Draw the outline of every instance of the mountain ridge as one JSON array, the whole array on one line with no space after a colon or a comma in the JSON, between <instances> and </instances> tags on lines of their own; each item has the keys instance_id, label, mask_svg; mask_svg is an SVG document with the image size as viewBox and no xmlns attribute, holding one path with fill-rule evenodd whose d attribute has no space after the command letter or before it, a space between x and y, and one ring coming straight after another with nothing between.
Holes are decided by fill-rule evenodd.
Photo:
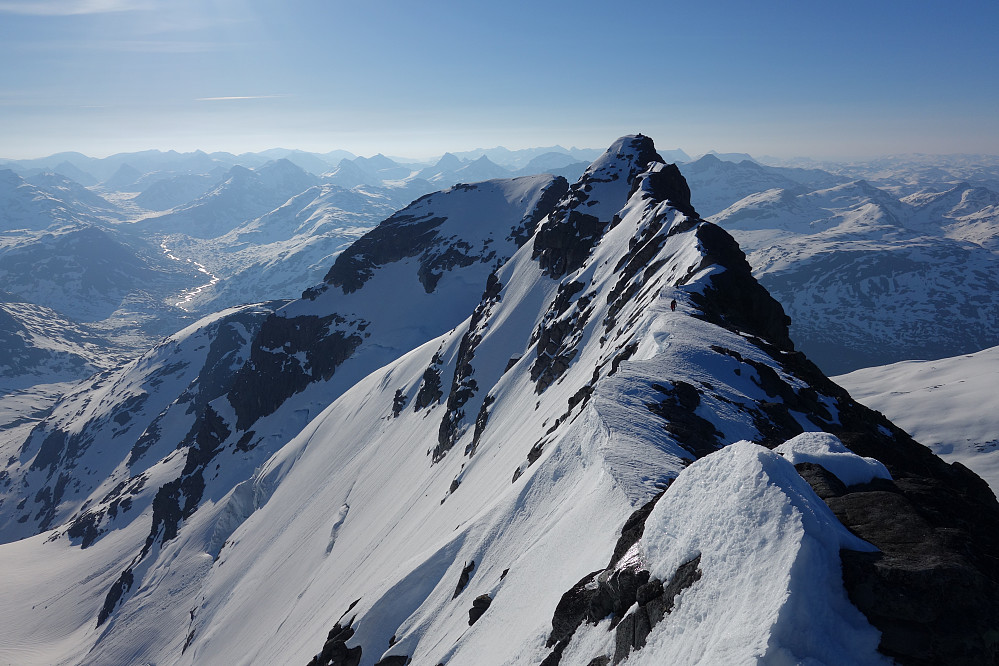
<instances>
[{"instance_id":1,"label":"mountain ridge","mask_svg":"<svg viewBox=\"0 0 999 666\"><path fill-rule=\"evenodd\" d=\"M648 136L620 138L575 184L543 177L460 186L419 199L339 256L324 282L261 320L256 334L244 328L220 349L213 386L189 413L177 402L180 440L150 434L149 475L96 495L75 518L100 515L100 530L82 549L85 521L0 547L0 558L51 552L76 563L86 581L58 614L28 610L34 584L55 599L64 577L17 582L0 566L0 577L26 637L48 636L58 658L96 663L140 659L193 663L230 660L236 655L316 663L481 663L483 654L498 663L654 663L673 653L692 663L708 655L822 658L837 653L825 637L809 644L794 623L795 608L825 609L863 634L856 661L880 664L884 654L908 663L945 657L956 663L997 653L987 625L996 597L995 538L999 507L985 483L959 465L946 466L881 416L855 403L791 345L785 311L753 277L743 252L723 229L699 218L680 170L664 163ZM778 559L746 562L774 621L752 647L723 633L725 604L710 605L700 621L686 613L728 586L729 574L716 564L735 548L720 536L728 519L750 526L768 506L783 507L760 525L789 537L772 551ZM688 530L706 535L697 556L664 528L681 489L713 478L719 488L746 487L746 476L716 473L746 460L757 490L729 513L692 515ZM799 528L794 514L824 506L826 526L833 516L880 552L845 537L826 539L816 566L807 526ZM820 462L837 455L854 471L863 455L881 461L888 475L841 479ZM792 573L821 570L824 605L802 606L810 593ZM110 393L99 418L109 426L136 393ZM758 444L818 455L798 467ZM401 334L373 321L389 295ZM898 519L931 536L915 545L893 530ZM67 451L53 440L37 470ZM354 346L345 357L324 345L331 338ZM211 321L192 327L188 335L206 335ZM832 576L841 558L845 588ZM76 637L59 636L61 618ZM684 642L684 628L706 639ZM971 586L952 590L955 577Z\"/></svg>"}]
</instances>

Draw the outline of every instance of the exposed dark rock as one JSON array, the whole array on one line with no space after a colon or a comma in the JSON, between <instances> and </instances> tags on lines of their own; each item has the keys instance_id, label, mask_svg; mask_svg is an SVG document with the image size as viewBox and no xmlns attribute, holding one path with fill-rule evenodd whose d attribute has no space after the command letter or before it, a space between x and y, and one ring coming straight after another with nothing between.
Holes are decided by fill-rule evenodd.
<instances>
[{"instance_id":1,"label":"exposed dark rock","mask_svg":"<svg viewBox=\"0 0 999 666\"><path fill-rule=\"evenodd\" d=\"M414 411L419 411L424 408L439 402L443 395L440 373L443 361L438 350L433 357L431 365L424 371L420 388L414 401Z\"/></svg>"},{"instance_id":2,"label":"exposed dark rock","mask_svg":"<svg viewBox=\"0 0 999 666\"><path fill-rule=\"evenodd\" d=\"M658 255L669 235L660 233L666 217L666 212L651 221L642 231L639 237L631 239L629 251L622 255L615 267L618 279L614 286L607 296L608 314L604 321L605 331L610 331L615 324L617 315L623 307L631 301L647 279L659 268L658 264L649 265L653 258Z\"/></svg>"},{"instance_id":3,"label":"exposed dark rock","mask_svg":"<svg viewBox=\"0 0 999 666\"><path fill-rule=\"evenodd\" d=\"M361 288L365 282L373 276L375 268L410 257L415 257L432 247L437 239L437 228L446 221L447 217L436 217L432 215L417 216L407 212L409 207L393 215L353 243L350 247L339 255L324 279L326 283L342 289L345 295ZM432 196L426 195L413 202L410 207Z\"/></svg>"},{"instance_id":4,"label":"exposed dark rock","mask_svg":"<svg viewBox=\"0 0 999 666\"><path fill-rule=\"evenodd\" d=\"M406 397L402 390L403 389L397 389L393 398L392 411L393 417L398 417L404 408L406 403Z\"/></svg>"},{"instance_id":5,"label":"exposed dark rock","mask_svg":"<svg viewBox=\"0 0 999 666\"><path fill-rule=\"evenodd\" d=\"M105 516L112 520L117 516L119 508L123 513L131 508L132 500L131 496L139 492L144 486L147 479L143 474L121 482L108 492L96 506L84 509L71 520L65 533L72 539L80 539L81 548L85 549L94 543L106 530L104 522Z\"/></svg>"},{"instance_id":6,"label":"exposed dark rock","mask_svg":"<svg viewBox=\"0 0 999 666\"><path fill-rule=\"evenodd\" d=\"M352 626L355 618L351 618L345 625L338 621L329 632L321 652L313 657L307 666L359 666L363 649L359 646L350 649L346 645L346 641L353 637L355 631ZM356 604L358 600L351 604L347 611L341 616L341 620Z\"/></svg>"},{"instance_id":7,"label":"exposed dark rock","mask_svg":"<svg viewBox=\"0 0 999 666\"><path fill-rule=\"evenodd\" d=\"M700 555L681 565L665 586L658 579L652 579L638 589L636 593L637 609L621 620L617 627L615 639L615 651L613 663L617 664L627 658L631 651L642 649L653 627L672 611L677 595L702 577L699 567Z\"/></svg>"},{"instance_id":8,"label":"exposed dark rock","mask_svg":"<svg viewBox=\"0 0 999 666\"><path fill-rule=\"evenodd\" d=\"M546 274L555 279L580 268L612 220L602 220L578 210L590 198L589 194L595 183L615 181L623 177L630 184L652 161L661 162L662 158L656 152L652 139L640 135L633 137L620 147L616 163L612 163L603 170L588 168L579 181L571 186L567 195L550 214L547 222L540 227L536 233L532 255Z\"/></svg>"},{"instance_id":9,"label":"exposed dark rock","mask_svg":"<svg viewBox=\"0 0 999 666\"><path fill-rule=\"evenodd\" d=\"M677 596L684 590L688 588L695 582L701 578L702 573L699 567L700 561L700 554L696 557L680 565L669 581L663 588L663 595L649 597L646 604L650 609L657 600L662 600L662 613L657 610L655 614L649 613L654 627L665 615L672 611Z\"/></svg>"},{"instance_id":10,"label":"exposed dark rock","mask_svg":"<svg viewBox=\"0 0 999 666\"><path fill-rule=\"evenodd\" d=\"M608 376L610 376L616 373L621 363L630 359L637 350L638 346L637 343L629 343L613 358L611 370L609 371Z\"/></svg>"},{"instance_id":11,"label":"exposed dark rock","mask_svg":"<svg viewBox=\"0 0 999 666\"><path fill-rule=\"evenodd\" d=\"M651 387L666 396L660 402L647 404L648 409L665 420L663 428L673 436L679 444L697 458L704 456L718 449L722 444L723 433L719 432L711 422L697 415L695 411L700 403L700 395L696 388L684 381L677 381L670 387L654 383Z\"/></svg>"},{"instance_id":12,"label":"exposed dark rock","mask_svg":"<svg viewBox=\"0 0 999 666\"><path fill-rule=\"evenodd\" d=\"M393 655L382 658L373 666L405 666L410 662L410 657L405 655Z\"/></svg>"},{"instance_id":13,"label":"exposed dark rock","mask_svg":"<svg viewBox=\"0 0 999 666\"><path fill-rule=\"evenodd\" d=\"M478 189L478 185L457 184L448 191L426 195L390 217L356 241L338 257L325 277L325 282L335 288L340 288L347 294L360 289L379 267L408 258L419 257L417 276L427 293L432 293L445 272L479 262L488 263L497 260L497 252L489 249L487 244L477 249L458 237L442 237L439 228L448 218L419 212L425 208L425 203L435 197L447 197L452 192L472 191ZM519 247L532 235L539 221L549 214L568 189L568 183L562 177L553 177L550 183L546 185L533 210L511 227L508 238ZM313 289L306 297L316 297Z\"/></svg>"},{"instance_id":14,"label":"exposed dark rock","mask_svg":"<svg viewBox=\"0 0 999 666\"><path fill-rule=\"evenodd\" d=\"M488 253L484 256L478 256L471 253L473 249L471 245L459 240L438 254L432 254L421 261L417 274L419 280L428 294L433 292L444 273L458 267L467 267L479 261L486 262L495 258L495 252Z\"/></svg>"},{"instance_id":15,"label":"exposed dark rock","mask_svg":"<svg viewBox=\"0 0 999 666\"><path fill-rule=\"evenodd\" d=\"M613 568L624 554L641 538L644 533L645 523L652 510L665 493L665 489L632 513L625 522L615 546L612 556L607 568Z\"/></svg>"},{"instance_id":16,"label":"exposed dark rock","mask_svg":"<svg viewBox=\"0 0 999 666\"><path fill-rule=\"evenodd\" d=\"M568 398L567 402L570 410L574 408L578 405L585 405L592 395L594 388L592 384L586 384L578 390L578 391Z\"/></svg>"},{"instance_id":17,"label":"exposed dark rock","mask_svg":"<svg viewBox=\"0 0 999 666\"><path fill-rule=\"evenodd\" d=\"M830 499L841 496L846 493L846 487L840 479L820 465L814 463L806 462L796 464L795 468L798 472L810 485L816 494L828 503Z\"/></svg>"},{"instance_id":18,"label":"exposed dark rock","mask_svg":"<svg viewBox=\"0 0 999 666\"><path fill-rule=\"evenodd\" d=\"M350 357L363 340L360 334L368 322L347 320L335 314L323 317L303 316L291 318L273 315L266 319L253 343L249 360L237 373L229 394L229 399L237 415L236 427L240 430L246 430L258 419L272 413L288 398L306 388L310 383L329 380L337 367ZM304 367L298 359L303 352L306 360Z\"/></svg>"},{"instance_id":19,"label":"exposed dark rock","mask_svg":"<svg viewBox=\"0 0 999 666\"><path fill-rule=\"evenodd\" d=\"M691 193L688 184L676 164L666 164L662 169L649 173L645 178L644 184L655 199L659 201L668 201L671 206L690 218L700 219L699 216L691 204Z\"/></svg>"},{"instance_id":20,"label":"exposed dark rock","mask_svg":"<svg viewBox=\"0 0 999 666\"><path fill-rule=\"evenodd\" d=\"M476 349L482 338L482 332L488 324L488 319L494 305L499 302L502 285L494 272L489 275L484 292L470 319L469 326L459 345L455 371L447 402L447 408L439 428L438 443L433 452L433 462L439 461L454 445L461 434L461 424L465 415L463 407L478 390L478 384L473 377L474 369L471 364Z\"/></svg>"},{"instance_id":21,"label":"exposed dark rock","mask_svg":"<svg viewBox=\"0 0 999 666\"><path fill-rule=\"evenodd\" d=\"M471 574L475 567L475 561L473 560L464 566L453 595L452 599L457 598L465 588L470 580Z\"/></svg>"},{"instance_id":22,"label":"exposed dark rock","mask_svg":"<svg viewBox=\"0 0 999 666\"><path fill-rule=\"evenodd\" d=\"M160 423L163 415L162 414L153 419L153 420L136 440L131 449L126 464L130 467L136 463L146 452L149 448L159 440L161 434Z\"/></svg>"},{"instance_id":23,"label":"exposed dark rock","mask_svg":"<svg viewBox=\"0 0 999 666\"><path fill-rule=\"evenodd\" d=\"M789 352L795 350L789 336L790 320L779 303L752 277L751 268L737 242L723 229L711 223L703 222L697 228L696 235L705 253L700 266L693 270L691 277L702 267L717 265L726 269L709 276L710 284L701 293L691 292L688 297L701 311L694 315L727 329L755 335L765 339L783 351Z\"/></svg>"},{"instance_id":24,"label":"exposed dark rock","mask_svg":"<svg viewBox=\"0 0 999 666\"><path fill-rule=\"evenodd\" d=\"M531 342L535 347L536 359L530 368L531 378L536 384L536 392L540 394L563 375L578 352L577 347L582 335L582 331L592 312L591 304L594 294L584 295L576 299L575 296L584 290L585 285L577 280L560 284L556 295L531 338Z\"/></svg>"},{"instance_id":25,"label":"exposed dark rock","mask_svg":"<svg viewBox=\"0 0 999 666\"><path fill-rule=\"evenodd\" d=\"M468 622L469 626L473 625L486 611L492 603L492 599L490 595L486 594L482 594L473 600L472 608L469 611L469 618Z\"/></svg>"},{"instance_id":26,"label":"exposed dark rock","mask_svg":"<svg viewBox=\"0 0 999 666\"><path fill-rule=\"evenodd\" d=\"M97 626L101 626L110 616L117 606L124 594L130 590L134 582L134 575L129 567L121 575L118 580L111 588L106 596L105 601L98 615Z\"/></svg>"},{"instance_id":27,"label":"exposed dark rock","mask_svg":"<svg viewBox=\"0 0 999 666\"><path fill-rule=\"evenodd\" d=\"M559 664L562 654L580 625L584 622L595 624L612 615L610 626L616 630L614 664L624 660L631 651L643 647L652 628L672 610L677 596L701 577L700 556L680 565L667 584L651 577L649 572L632 565L619 566L619 560L643 534L645 522L664 491L636 511L627 519L607 568L587 575L562 596L553 614L552 630L546 645L554 649L542 663L552 665ZM608 664L611 658L597 656L592 662ZM633 613L624 614L637 603L638 607Z\"/></svg>"},{"instance_id":28,"label":"exposed dark rock","mask_svg":"<svg viewBox=\"0 0 999 666\"><path fill-rule=\"evenodd\" d=\"M534 234L538 225L544 217L553 211L558 203L569 192L569 182L564 178L558 175L544 190L534 211L524 218L519 226L513 229L508 239L513 240L518 248L522 247Z\"/></svg>"},{"instance_id":29,"label":"exposed dark rock","mask_svg":"<svg viewBox=\"0 0 999 666\"><path fill-rule=\"evenodd\" d=\"M475 421L472 441L466 448L465 454L470 457L474 455L481 437L488 423L489 413L489 408L495 401L495 396L491 395L487 395L483 401Z\"/></svg>"},{"instance_id":30,"label":"exposed dark rock","mask_svg":"<svg viewBox=\"0 0 999 666\"><path fill-rule=\"evenodd\" d=\"M55 429L46 434L38 451L28 469L37 470L48 468L52 471L64 458L64 452L69 448L67 445L71 437L59 429ZM37 432L40 436L44 432L45 422L36 426L32 433L33 438Z\"/></svg>"},{"instance_id":31,"label":"exposed dark rock","mask_svg":"<svg viewBox=\"0 0 999 666\"><path fill-rule=\"evenodd\" d=\"M256 433L254 430L247 430L235 444L234 449L243 452L248 452L256 447L256 443L251 444L251 442Z\"/></svg>"},{"instance_id":32,"label":"exposed dark rock","mask_svg":"<svg viewBox=\"0 0 999 666\"><path fill-rule=\"evenodd\" d=\"M965 502L938 483L926 480L901 477L895 482L881 480L864 487L853 487L837 496L824 498L840 520L856 534L881 549L878 554L841 550L844 583L852 601L882 633L880 651L903 664L970 664L995 663L999 658L999 585L988 574L988 564L994 570L995 550L990 554L976 552L974 533L984 528L969 515L958 525L946 511L948 503L955 509Z\"/></svg>"},{"instance_id":33,"label":"exposed dark rock","mask_svg":"<svg viewBox=\"0 0 999 666\"><path fill-rule=\"evenodd\" d=\"M553 651L548 656L544 658L540 664L540 666L557 666L560 664L562 655L569 642L568 638L565 640L560 642L555 645Z\"/></svg>"}]
</instances>

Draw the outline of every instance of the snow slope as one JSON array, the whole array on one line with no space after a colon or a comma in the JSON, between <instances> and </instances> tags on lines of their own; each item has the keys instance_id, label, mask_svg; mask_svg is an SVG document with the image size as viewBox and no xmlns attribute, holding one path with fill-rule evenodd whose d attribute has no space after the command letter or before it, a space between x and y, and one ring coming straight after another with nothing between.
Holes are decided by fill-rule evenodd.
<instances>
[{"instance_id":1,"label":"snow slope","mask_svg":"<svg viewBox=\"0 0 999 666\"><path fill-rule=\"evenodd\" d=\"M161 241L173 255L202 265L218 282L184 298L183 307L191 311L205 312L257 300L264 295L275 297L298 297L306 287L320 282L337 255L355 240L417 195L407 188L396 189L364 187L347 190L334 185L325 184L310 187L262 216L247 221L217 238L206 239L176 234L166 234Z\"/></svg>"},{"instance_id":2,"label":"snow slope","mask_svg":"<svg viewBox=\"0 0 999 666\"><path fill-rule=\"evenodd\" d=\"M193 201L162 215L145 218L137 223L145 232L168 233L180 233L199 238L213 238L221 235L244 223L276 208L292 197L317 184L317 179L289 161L282 159L265 164L254 170L239 166L233 167L225 180L207 193Z\"/></svg>"},{"instance_id":3,"label":"snow slope","mask_svg":"<svg viewBox=\"0 0 999 666\"><path fill-rule=\"evenodd\" d=\"M228 389L233 369L245 359L247 345L265 317L279 304L243 306L214 314L168 338L142 356L118 368L103 371L66 392L45 417L20 439L4 432L2 457L8 460L0 504L0 535L5 543L48 529L50 525L68 523L71 535L86 545L95 539L116 516L119 505L125 512L134 500L140 504L155 487L145 487L148 475L162 457L172 452L196 423L196 409ZM14 501L24 488L38 489L31 504Z\"/></svg>"},{"instance_id":4,"label":"snow slope","mask_svg":"<svg viewBox=\"0 0 999 666\"><path fill-rule=\"evenodd\" d=\"M931 361L905 361L885 366L863 369L833 378L862 403L885 414L919 441L927 445L945 460L960 462L973 470L989 483L994 492L999 492L999 396L995 388L999 385L999 346L971 354Z\"/></svg>"},{"instance_id":5,"label":"snow slope","mask_svg":"<svg viewBox=\"0 0 999 666\"><path fill-rule=\"evenodd\" d=\"M29 303L12 300L0 303L0 346L4 351L0 361L0 393L29 387L35 384L70 381L83 379L100 370L108 369L123 361L125 356L107 340L87 327L68 320L51 309Z\"/></svg>"},{"instance_id":6,"label":"snow slope","mask_svg":"<svg viewBox=\"0 0 999 666\"><path fill-rule=\"evenodd\" d=\"M85 223L89 224L97 222L113 208L111 204L64 177L44 174L37 176L30 183L9 169L1 169L0 174L0 233L16 230L39 230L54 226Z\"/></svg>"}]
</instances>

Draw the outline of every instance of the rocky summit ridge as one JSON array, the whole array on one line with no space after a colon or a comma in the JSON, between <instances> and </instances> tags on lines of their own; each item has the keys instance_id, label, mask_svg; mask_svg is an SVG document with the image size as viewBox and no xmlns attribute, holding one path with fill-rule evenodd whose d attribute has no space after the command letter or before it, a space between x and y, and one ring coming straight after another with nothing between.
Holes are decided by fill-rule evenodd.
<instances>
[{"instance_id":1,"label":"rocky summit ridge","mask_svg":"<svg viewBox=\"0 0 999 666\"><path fill-rule=\"evenodd\" d=\"M618 139L574 184L546 175L457 186L420 198L357 241L299 301L232 308L192 326L124 369L104 374L65 400L24 441L6 450L0 578L6 615L19 618L0 632L0 652L24 662L114 663L491 664L731 663L753 659L779 663L995 663L998 657L999 505L986 484L960 464L947 465L879 414L859 405L793 347L784 310L753 277L743 252L723 229L699 218L681 170L660 158L650 137L635 135Z\"/></svg>"}]
</instances>

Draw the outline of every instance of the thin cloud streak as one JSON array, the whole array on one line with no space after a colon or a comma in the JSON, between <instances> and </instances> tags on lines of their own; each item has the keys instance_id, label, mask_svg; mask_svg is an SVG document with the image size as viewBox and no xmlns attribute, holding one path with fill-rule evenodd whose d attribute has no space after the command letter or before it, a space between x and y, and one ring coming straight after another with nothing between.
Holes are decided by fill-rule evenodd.
<instances>
[{"instance_id":1,"label":"thin cloud streak","mask_svg":"<svg viewBox=\"0 0 999 666\"><path fill-rule=\"evenodd\" d=\"M68 16L146 10L155 8L157 3L152 0L9 0L1 0L0 5L0 13L43 16Z\"/></svg>"},{"instance_id":2,"label":"thin cloud streak","mask_svg":"<svg viewBox=\"0 0 999 666\"><path fill-rule=\"evenodd\" d=\"M256 96L230 96L212 97L196 98L196 101L222 101L245 100L270 99L289 97L287 95L260 95Z\"/></svg>"}]
</instances>

